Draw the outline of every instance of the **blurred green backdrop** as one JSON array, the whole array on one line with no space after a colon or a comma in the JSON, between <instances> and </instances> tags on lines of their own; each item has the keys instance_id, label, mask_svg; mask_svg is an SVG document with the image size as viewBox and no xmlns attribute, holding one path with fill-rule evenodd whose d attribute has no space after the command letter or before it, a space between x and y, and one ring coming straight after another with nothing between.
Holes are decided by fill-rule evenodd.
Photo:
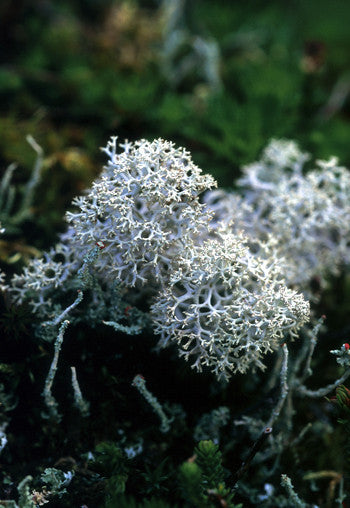
<instances>
[{"instance_id":1,"label":"blurred green backdrop","mask_svg":"<svg viewBox=\"0 0 350 508\"><path fill-rule=\"evenodd\" d=\"M350 48L350 4L345 1L239 1L175 0L151 1L74 0L56 2L52 0L2 0L0 7L0 92L1 96L0 135L1 167L15 160L27 168L34 157L25 140L25 134L31 133L44 148L51 177L58 180L56 188L62 190L65 177L75 192L85 185L98 170L101 160L97 147L104 145L108 136L114 134L131 139L161 137L168 138L187 147L199 165L216 176L221 185L231 185L240 166L253 160L271 137L293 138L322 158L336 153L344 163L350 164L349 134Z\"/></svg>"}]
</instances>

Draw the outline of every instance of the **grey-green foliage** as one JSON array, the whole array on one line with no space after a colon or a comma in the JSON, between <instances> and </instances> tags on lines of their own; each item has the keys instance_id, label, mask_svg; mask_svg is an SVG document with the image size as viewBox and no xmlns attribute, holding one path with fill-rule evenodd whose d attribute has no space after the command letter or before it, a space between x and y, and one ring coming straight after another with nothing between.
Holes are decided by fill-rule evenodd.
<instances>
[{"instance_id":1,"label":"grey-green foliage","mask_svg":"<svg viewBox=\"0 0 350 508\"><path fill-rule=\"evenodd\" d=\"M42 491L36 491L30 488L30 484L33 480L32 476L28 475L19 483L17 488L19 494L18 503L14 500L0 501L0 508L35 508L40 505L45 504L49 502L48 497L56 496L60 497L66 493L67 493L66 487L70 482L75 473L71 472L64 472L55 468L46 468L40 478L41 482L45 484Z\"/></svg>"},{"instance_id":2,"label":"grey-green foliage","mask_svg":"<svg viewBox=\"0 0 350 508\"><path fill-rule=\"evenodd\" d=\"M74 476L74 472L69 471L66 473L62 471L55 468L46 468L41 476L41 480L45 485L48 489L51 495L58 495L58 497L62 497L67 492L66 488L69 484Z\"/></svg>"},{"instance_id":3,"label":"grey-green foliage","mask_svg":"<svg viewBox=\"0 0 350 508\"><path fill-rule=\"evenodd\" d=\"M241 508L242 505L237 505L233 503L233 492L225 485L225 471L222 464L222 455L217 445L208 439L200 442L194 451L195 456L195 460L185 462L181 465L179 473L179 482L183 497L190 506L197 508L212 507L217 506L218 502L225 501L228 508Z\"/></svg>"},{"instance_id":4,"label":"grey-green foliage","mask_svg":"<svg viewBox=\"0 0 350 508\"><path fill-rule=\"evenodd\" d=\"M35 508L35 504L32 498L32 495L29 486L30 481L31 482L32 478L31 476L27 476L22 480L18 486L19 498L19 508Z\"/></svg>"},{"instance_id":5,"label":"grey-green foliage","mask_svg":"<svg viewBox=\"0 0 350 508\"><path fill-rule=\"evenodd\" d=\"M4 501L0 501L0 508L18 508L18 507L17 503L13 500L6 500Z\"/></svg>"},{"instance_id":6,"label":"grey-green foliage","mask_svg":"<svg viewBox=\"0 0 350 508\"><path fill-rule=\"evenodd\" d=\"M32 476L28 475L19 483L17 488L19 493L19 497L18 504L13 500L0 501L0 508L36 508L36 504L34 503L32 494L29 485L32 480Z\"/></svg>"}]
</instances>

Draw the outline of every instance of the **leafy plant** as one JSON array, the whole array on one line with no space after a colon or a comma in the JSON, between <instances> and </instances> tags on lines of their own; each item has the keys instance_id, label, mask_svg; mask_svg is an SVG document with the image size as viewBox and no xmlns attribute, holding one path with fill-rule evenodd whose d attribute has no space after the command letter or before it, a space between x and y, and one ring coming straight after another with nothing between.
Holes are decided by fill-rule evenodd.
<instances>
[{"instance_id":1,"label":"leafy plant","mask_svg":"<svg viewBox=\"0 0 350 508\"><path fill-rule=\"evenodd\" d=\"M179 483L183 494L183 498L192 506L197 508L204 507L213 507L223 503L229 508L242 508L241 504L234 504L232 501L234 495L230 489L226 486L225 481L226 474L222 464L222 456L218 446L209 440L200 442L194 451L194 457L181 465L179 473Z\"/></svg>"}]
</instances>

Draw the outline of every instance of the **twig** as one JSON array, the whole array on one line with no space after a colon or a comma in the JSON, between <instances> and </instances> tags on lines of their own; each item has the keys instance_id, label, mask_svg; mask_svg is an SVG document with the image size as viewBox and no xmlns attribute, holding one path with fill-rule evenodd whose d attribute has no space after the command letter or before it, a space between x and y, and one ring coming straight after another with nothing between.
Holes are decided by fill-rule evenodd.
<instances>
[{"instance_id":1,"label":"twig","mask_svg":"<svg viewBox=\"0 0 350 508\"><path fill-rule=\"evenodd\" d=\"M311 390L307 389L304 385L297 386L296 391L299 395L306 396L312 398L319 398L323 397L327 395L340 385L344 383L344 382L350 375L350 367L341 377L333 383L326 386L317 390Z\"/></svg>"},{"instance_id":2,"label":"twig","mask_svg":"<svg viewBox=\"0 0 350 508\"><path fill-rule=\"evenodd\" d=\"M54 418L58 421L60 420L60 416L57 409L58 404L52 394L52 386L57 369L57 366L59 355L63 341L64 333L67 327L70 322L66 319L60 326L58 335L55 342L54 349L54 355L45 383L44 389L42 394L44 398L47 407L49 411L49 415Z\"/></svg>"},{"instance_id":3,"label":"twig","mask_svg":"<svg viewBox=\"0 0 350 508\"><path fill-rule=\"evenodd\" d=\"M276 406L273 410L270 418L267 424L267 427L273 427L274 423L278 417L281 411L288 393L289 389L287 380L288 368L288 349L286 344L284 343L282 347L283 354L283 358L280 376L281 392L279 399Z\"/></svg>"},{"instance_id":4,"label":"twig","mask_svg":"<svg viewBox=\"0 0 350 508\"><path fill-rule=\"evenodd\" d=\"M72 377L72 385L74 393L74 399L76 407L78 408L81 413L83 417L85 417L89 416L89 403L83 398L81 390L77 379L76 370L74 366L71 367Z\"/></svg>"},{"instance_id":5,"label":"twig","mask_svg":"<svg viewBox=\"0 0 350 508\"><path fill-rule=\"evenodd\" d=\"M62 311L62 313L57 316L54 320L45 322L41 325L45 327L48 326L55 326L62 322L69 312L75 308L83 299L83 291L79 289L78 290L78 295L77 297L72 304Z\"/></svg>"},{"instance_id":6,"label":"twig","mask_svg":"<svg viewBox=\"0 0 350 508\"><path fill-rule=\"evenodd\" d=\"M29 180L26 185L23 195L22 202L19 211L10 219L14 224L18 224L32 214L30 208L32 204L34 192L36 188L40 182L41 173L43 162L43 151L39 144L35 140L30 134L26 138L27 141L36 153L37 154L37 158L34 165L31 176Z\"/></svg>"},{"instance_id":7,"label":"twig","mask_svg":"<svg viewBox=\"0 0 350 508\"><path fill-rule=\"evenodd\" d=\"M294 507L297 508L306 508L306 503L301 500L295 491L290 479L286 474L282 474L281 477L281 484L286 490L290 499L292 502Z\"/></svg>"},{"instance_id":8,"label":"twig","mask_svg":"<svg viewBox=\"0 0 350 508\"><path fill-rule=\"evenodd\" d=\"M243 462L238 470L234 475L233 484L234 487L241 477L245 474L249 467L253 459L257 453L262 447L265 441L272 431L272 427L266 427L260 436L257 440L253 445L246 460Z\"/></svg>"},{"instance_id":9,"label":"twig","mask_svg":"<svg viewBox=\"0 0 350 508\"><path fill-rule=\"evenodd\" d=\"M151 406L156 414L158 415L161 421L161 425L160 428L161 432L165 433L169 431L170 427L171 420L167 417L164 411L156 397L146 388L146 381L142 375L139 374L134 377L132 385L136 387L137 389L143 396Z\"/></svg>"},{"instance_id":10,"label":"twig","mask_svg":"<svg viewBox=\"0 0 350 508\"><path fill-rule=\"evenodd\" d=\"M312 358L316 345L319 331L325 319L325 316L322 316L318 321L312 331L311 334L310 344L308 354L305 365L304 372L301 378L300 377L300 382L304 382L306 378L312 375L311 362Z\"/></svg>"}]
</instances>

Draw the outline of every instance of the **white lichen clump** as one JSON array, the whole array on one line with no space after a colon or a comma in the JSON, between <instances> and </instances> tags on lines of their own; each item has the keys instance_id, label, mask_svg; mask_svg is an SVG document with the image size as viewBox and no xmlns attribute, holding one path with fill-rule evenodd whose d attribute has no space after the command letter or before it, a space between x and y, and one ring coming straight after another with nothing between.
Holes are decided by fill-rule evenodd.
<instances>
[{"instance_id":1,"label":"white lichen clump","mask_svg":"<svg viewBox=\"0 0 350 508\"><path fill-rule=\"evenodd\" d=\"M151 142L144 140L118 145L114 136L103 150L109 157L108 164L86 195L75 198L73 204L79 209L75 212L68 212L66 218L69 225L67 232L61 235L60 242L40 259L33 260L22 274L13 276L11 292L18 303L28 300L39 316L54 312L59 287L61 292L80 287L71 280L77 273L87 252L98 242L102 241L105 246L103 254L94 262L94 268L99 271L98 277L107 292L117 284L130 287L147 283L157 287L171 271L171 266L176 260L177 254L203 230L207 229L212 216L199 201L199 194L217 184L210 175L203 175L200 169L192 162L190 154L184 149L175 147L173 143L158 139ZM122 149L121 153L117 153L118 148Z\"/></svg>"},{"instance_id":2,"label":"white lichen clump","mask_svg":"<svg viewBox=\"0 0 350 508\"><path fill-rule=\"evenodd\" d=\"M200 194L216 186L213 177L202 174L187 151L161 139L150 142L145 140L117 145L117 138L111 138L104 150L109 159L100 176L86 193L72 202L78 210L66 214L68 229L60 238L60 242L40 259L33 260L21 275L14 276L9 290L16 302L29 301L38 317L51 327L70 311L69 320L76 315L94 326L101 322L128 333L139 331L146 320L134 310L129 313L128 304L121 298L142 299L144 307L148 304L154 331L160 335L160 348L176 343L182 356L191 360L195 368L209 367L219 378L228 379L231 374L264 367L263 356L279 347L284 340L296 337L300 328L309 320L309 305L302 295L286 285L289 275L288 247L280 246L283 237L275 225L286 210L286 198L276 197L279 217L273 218L273 192L282 185L279 167L288 163L297 182L305 180L298 168L304 159L293 145L267 150L263 163L255 167L253 182L268 183L270 187L256 190L252 183L244 203L240 196L231 197L221 191L212 191L207 201L212 204L200 203ZM264 209L258 198L264 192L269 199ZM266 171L271 164L274 172L269 180ZM78 313L84 292L85 309ZM219 204L214 204L213 196L220 197ZM246 230L247 236L238 232L238 227ZM261 231L255 223L261 220ZM238 225L231 226L232 217ZM299 191L293 184L290 190ZM307 252L298 254L308 256Z\"/></svg>"},{"instance_id":3,"label":"white lichen clump","mask_svg":"<svg viewBox=\"0 0 350 508\"><path fill-rule=\"evenodd\" d=\"M38 318L46 320L49 317L53 317L55 312L60 308L57 302L61 299L63 294L74 289L78 289L79 285L74 278L82 264L85 250L74 244L74 235L65 233L67 234L61 235L61 242L44 254L42 258L35 258L26 266L21 274L15 274L12 279L11 283L10 292L14 301L20 304L27 301Z\"/></svg>"},{"instance_id":4,"label":"white lichen clump","mask_svg":"<svg viewBox=\"0 0 350 508\"><path fill-rule=\"evenodd\" d=\"M305 163L310 158L308 154L302 153L294 142L273 140L263 153L261 160L244 168L242 177L238 182L240 193L219 190L206 193L205 202L215 214L213 227L223 221L231 224L231 231L243 230L252 241L265 239L271 234L277 241L280 256L284 258L287 264L284 275L288 286L302 290L310 298L315 299L316 295L312 294L311 281L316 280L320 286L324 287L330 274L337 275L341 266L350 262L350 173L346 168L339 166L336 158L332 158L328 161L316 161L316 168L303 174Z\"/></svg>"},{"instance_id":5,"label":"white lichen clump","mask_svg":"<svg viewBox=\"0 0 350 508\"><path fill-rule=\"evenodd\" d=\"M104 256L100 258L98 266L103 272L105 278L116 278L129 286L133 286L137 283L160 281L164 277L166 270L170 271L177 254L203 229L207 228L211 217L197 197L201 193L217 184L210 175L203 175L201 171L192 161L189 152L181 148L176 148L173 143L158 139L151 142L144 140L121 145L125 150L118 154L116 138L112 138L104 150L110 158L100 177L93 185L87 196L75 198L74 203L79 209L76 213L67 212L67 221L71 224L80 245L88 245L100 240L105 241L106 245Z\"/></svg>"},{"instance_id":6,"label":"white lichen clump","mask_svg":"<svg viewBox=\"0 0 350 508\"><path fill-rule=\"evenodd\" d=\"M179 344L180 355L193 361L192 367L201 371L203 366L210 367L218 378L228 379L231 374L237 372L245 373L249 369L264 368L262 361L263 355L278 348L284 337L288 336L295 337L303 324L309 320L309 305L301 295L285 286L281 272L281 266L272 259L264 259L251 254L244 237L227 233L219 235L218 239L209 240L202 245L194 247L179 262L179 268L173 273L167 286L160 294L151 310L153 319L156 324L156 332L161 334L160 347L166 347L172 340Z\"/></svg>"}]
</instances>

